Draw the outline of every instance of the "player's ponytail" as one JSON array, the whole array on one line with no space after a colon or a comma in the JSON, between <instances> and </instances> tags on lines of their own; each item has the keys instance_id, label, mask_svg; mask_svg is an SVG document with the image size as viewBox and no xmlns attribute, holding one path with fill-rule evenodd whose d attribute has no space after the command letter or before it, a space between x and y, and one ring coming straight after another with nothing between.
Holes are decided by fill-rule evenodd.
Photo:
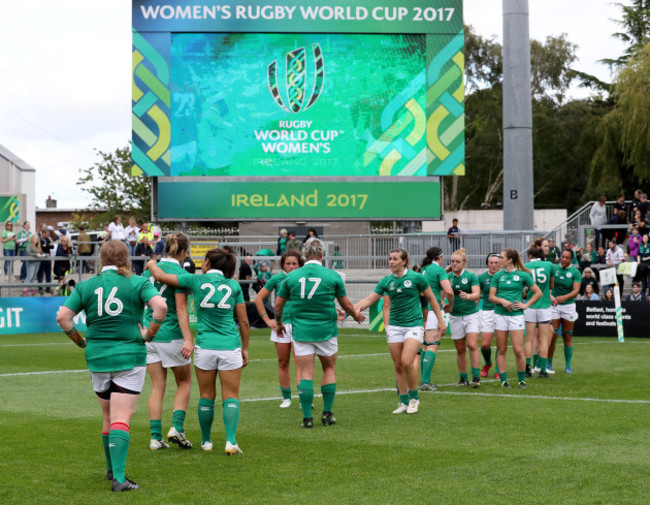
<instances>
[{"instance_id":1,"label":"player's ponytail","mask_svg":"<svg viewBox=\"0 0 650 505\"><path fill-rule=\"evenodd\" d=\"M186 253L189 249L189 238L182 233L178 233L174 234L172 233L166 236L165 252L166 256L179 260L185 259Z\"/></svg>"},{"instance_id":2,"label":"player's ponytail","mask_svg":"<svg viewBox=\"0 0 650 505\"><path fill-rule=\"evenodd\" d=\"M117 240L111 240L102 245L100 252L100 263L102 267L107 266L116 266L118 269L118 274L126 277L131 276L132 273L131 264L129 260L129 250L124 242Z\"/></svg>"}]
</instances>

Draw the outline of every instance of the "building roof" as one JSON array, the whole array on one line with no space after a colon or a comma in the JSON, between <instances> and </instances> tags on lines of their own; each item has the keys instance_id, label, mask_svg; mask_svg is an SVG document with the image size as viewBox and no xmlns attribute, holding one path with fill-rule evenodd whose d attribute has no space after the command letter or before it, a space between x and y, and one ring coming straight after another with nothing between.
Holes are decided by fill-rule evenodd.
<instances>
[{"instance_id":1,"label":"building roof","mask_svg":"<svg viewBox=\"0 0 650 505\"><path fill-rule=\"evenodd\" d=\"M26 172L35 172L36 169L23 160L0 144L0 157L1 157L7 160L17 167L20 170Z\"/></svg>"}]
</instances>

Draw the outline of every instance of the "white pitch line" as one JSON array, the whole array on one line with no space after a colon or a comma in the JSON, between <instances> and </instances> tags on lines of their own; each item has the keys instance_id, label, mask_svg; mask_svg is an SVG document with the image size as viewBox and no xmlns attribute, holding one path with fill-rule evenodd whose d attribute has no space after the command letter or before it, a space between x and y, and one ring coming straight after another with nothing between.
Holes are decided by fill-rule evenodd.
<instances>
[{"instance_id":1,"label":"white pitch line","mask_svg":"<svg viewBox=\"0 0 650 505\"><path fill-rule=\"evenodd\" d=\"M27 372L18 373L0 374L0 377L5 377L26 376L41 375L54 374L77 373L88 372L87 368L82 370L69 370L49 371Z\"/></svg>"}]
</instances>

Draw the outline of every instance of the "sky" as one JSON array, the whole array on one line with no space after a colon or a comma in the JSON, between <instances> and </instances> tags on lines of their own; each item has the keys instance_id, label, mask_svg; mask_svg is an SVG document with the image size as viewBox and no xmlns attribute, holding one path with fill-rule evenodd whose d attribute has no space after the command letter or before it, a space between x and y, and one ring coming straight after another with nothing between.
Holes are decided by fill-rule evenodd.
<instances>
[{"instance_id":1,"label":"sky","mask_svg":"<svg viewBox=\"0 0 650 505\"><path fill-rule=\"evenodd\" d=\"M49 194L57 200L59 208L82 208L90 204L90 198L76 183L81 168L88 168L98 161L97 151L111 152L128 144L131 133L131 0L25 0L3 2L0 36L0 143L36 169L36 206L42 209ZM542 40L551 35L567 34L568 40L578 45L576 68L609 82L612 78L609 69L597 61L604 58L614 58L621 54L624 46L610 35L619 30L613 20L619 17L619 10L611 0L529 0L531 38ZM464 23L472 25L480 35L502 39L502 0L464 0ZM575 87L569 96L581 99L589 93Z\"/></svg>"}]
</instances>

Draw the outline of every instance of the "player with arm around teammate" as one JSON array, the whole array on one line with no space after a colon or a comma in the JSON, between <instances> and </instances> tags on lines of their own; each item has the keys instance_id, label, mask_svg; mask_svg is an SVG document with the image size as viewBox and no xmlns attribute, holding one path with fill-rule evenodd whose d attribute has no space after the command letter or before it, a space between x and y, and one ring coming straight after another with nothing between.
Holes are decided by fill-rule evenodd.
<instances>
[{"instance_id":1,"label":"player with arm around teammate","mask_svg":"<svg viewBox=\"0 0 650 505\"><path fill-rule=\"evenodd\" d=\"M454 295L455 302L450 312L451 337L456 349L457 363L460 379L456 386L460 387L469 385L467 370L467 362L466 351L469 347L472 380L472 388L480 388L480 354L478 342L479 336L479 323L478 302L481 296L478 278L475 274L466 270L467 258L465 250L461 248L453 253L451 257L451 271L448 276Z\"/></svg>"},{"instance_id":2,"label":"player with arm around teammate","mask_svg":"<svg viewBox=\"0 0 650 505\"><path fill-rule=\"evenodd\" d=\"M524 310L532 305L542 296L542 292L533 280L528 270L524 266L518 251L511 249L504 249L501 254L501 270L494 275L491 283L489 300L496 305L495 310L495 331L497 343L497 361L500 373L501 387L508 388L512 387L507 380L507 342L509 333L516 359L519 388L526 388L527 384L525 380L525 356L523 346L525 321L524 316ZM533 291L533 295L527 302L523 303L523 293L525 286Z\"/></svg>"},{"instance_id":3,"label":"player with arm around teammate","mask_svg":"<svg viewBox=\"0 0 650 505\"><path fill-rule=\"evenodd\" d=\"M499 271L501 262L500 253L490 253L486 259L487 271L478 276L480 290L482 303L480 314L481 350L485 363L480 373L480 377L486 378L492 365L491 347L494 335L494 329L495 325L494 312L495 304L489 301L489 293L492 280L495 273ZM495 379L500 380L498 364L495 369Z\"/></svg>"},{"instance_id":4,"label":"player with arm around teammate","mask_svg":"<svg viewBox=\"0 0 650 505\"><path fill-rule=\"evenodd\" d=\"M554 285L551 293L553 334L549 348L547 369L548 373L553 373L552 362L557 338L560 327L563 339L565 360L565 373L572 373L573 342L572 338L574 325L578 317L575 303L575 299L579 292L581 284L581 272L571 264L574 256L573 250L567 248L563 250L560 256L560 264L555 266L553 273Z\"/></svg>"},{"instance_id":5,"label":"player with arm around teammate","mask_svg":"<svg viewBox=\"0 0 650 505\"><path fill-rule=\"evenodd\" d=\"M275 307L277 334L284 334L283 312L287 301L292 301L292 336L294 345L295 361L299 369L301 378L298 389L303 416L302 428L313 428L313 416L312 412L314 393L313 381L315 356L318 355L323 371L321 382L321 391L323 398L323 410L321 422L324 426L336 424L332 411L336 388L335 366L338 349L337 311L333 300L337 299L342 308L358 322L363 322L364 316L357 312L346 294L342 278L338 273L323 266L324 246L320 240L314 239L304 247L305 265L289 273L279 289Z\"/></svg>"},{"instance_id":6,"label":"player with arm around teammate","mask_svg":"<svg viewBox=\"0 0 650 505\"><path fill-rule=\"evenodd\" d=\"M550 290L553 286L552 272L554 267L552 263L545 260L546 254L541 247L531 247L528 252L529 262L524 265L531 273L533 279L542 292L542 297L529 308L525 310L526 332L525 350L526 360L526 373L527 377L531 376L529 360L533 352L533 346L537 329L539 332L538 339L540 378L548 378L549 376L546 370L549 346L553 332L551 324L551 303ZM532 292L528 291L528 298L532 297Z\"/></svg>"},{"instance_id":7,"label":"player with arm around teammate","mask_svg":"<svg viewBox=\"0 0 650 505\"><path fill-rule=\"evenodd\" d=\"M446 310L452 311L454 302L454 294L446 271L442 266L443 258L442 249L438 247L431 247L426 252L426 256L421 263L421 272L425 277L439 306L442 307L442 292L447 300ZM430 383L441 339L447 328L440 328L437 318L433 312L429 311L425 325L425 330L421 363L422 382L419 389L426 391L437 391L437 385Z\"/></svg>"},{"instance_id":8,"label":"player with arm around teammate","mask_svg":"<svg viewBox=\"0 0 650 505\"><path fill-rule=\"evenodd\" d=\"M167 310L166 303L151 284L140 276L132 276L127 246L122 241L112 240L103 245L100 252L102 268L100 273L80 283L66 301L57 314L57 322L69 338L80 347L85 348L85 355L92 381L103 415L102 439L107 466L106 479L111 481L111 491L118 492L140 489L138 485L124 476L130 439L130 423L145 380L146 348L144 343L153 340L165 318ZM74 326L73 316L85 310L87 329L85 337L81 336ZM137 322L142 320L145 304L152 308L153 313L149 328L145 329Z\"/></svg>"},{"instance_id":9,"label":"player with arm around teammate","mask_svg":"<svg viewBox=\"0 0 650 505\"><path fill-rule=\"evenodd\" d=\"M214 406L216 395L216 380L218 375L221 383L222 403L222 415L226 435L225 454L229 455L242 454L236 440L240 409L238 400L242 368L248 364L249 335L250 329L242 293L239 284L232 279L236 268L236 259L234 255L222 249L216 248L207 252L201 268L203 275L183 274L178 275L166 273L152 260L147 265L156 280L170 286L188 289L194 293L197 313L198 327L194 358L195 371L199 388L198 416L202 437L201 449L208 451L213 449L211 430L214 418ZM233 315L237 317L239 329L235 323Z\"/></svg>"},{"instance_id":10,"label":"player with arm around teammate","mask_svg":"<svg viewBox=\"0 0 650 505\"><path fill-rule=\"evenodd\" d=\"M162 409L167 380L167 371L171 368L177 387L173 406L172 425L167 434L167 440L184 449L192 449L192 444L185 436L183 427L189 402L192 382L191 367L191 357L194 347L190 326L187 306L188 296L186 289L172 287L156 281L148 270L143 273L143 277L148 278L167 303L168 313L165 322L160 329L155 342L147 343L147 369L151 379L151 391L148 403L151 433L150 450L158 450L170 447L162 440ZM189 240L186 235L180 233L168 235L165 242L165 257L157 264L164 272L181 276L187 272L180 266L189 252ZM150 309L145 312L145 324L150 324L152 313Z\"/></svg>"},{"instance_id":11,"label":"player with arm around teammate","mask_svg":"<svg viewBox=\"0 0 650 505\"><path fill-rule=\"evenodd\" d=\"M297 250L290 250L282 254L280 262L281 272L273 276L261 289L254 300L258 312L264 321L272 330L270 338L275 344L278 361L278 376L283 399L279 408L287 408L291 406L291 378L289 368L292 346L291 301L287 302L284 309L284 331L282 335L278 335L276 321L268 317L263 301L275 290L277 291L289 273L303 266L305 261ZM296 382L300 382L298 368L296 374Z\"/></svg>"},{"instance_id":12,"label":"player with arm around teammate","mask_svg":"<svg viewBox=\"0 0 650 505\"><path fill-rule=\"evenodd\" d=\"M424 330L420 293L424 293L437 319L439 331L444 331L445 325L441 310L425 278L420 274L408 269L409 263L408 253L403 249L393 249L389 254L389 265L391 273L379 282L372 293L357 303L355 307L358 311L362 311L379 301L382 295L387 295L390 299L390 311L386 328L390 353L394 363L400 401L395 414L403 413L414 414L419 410L419 394L417 380L417 369L415 361L419 347L423 340Z\"/></svg>"}]
</instances>

